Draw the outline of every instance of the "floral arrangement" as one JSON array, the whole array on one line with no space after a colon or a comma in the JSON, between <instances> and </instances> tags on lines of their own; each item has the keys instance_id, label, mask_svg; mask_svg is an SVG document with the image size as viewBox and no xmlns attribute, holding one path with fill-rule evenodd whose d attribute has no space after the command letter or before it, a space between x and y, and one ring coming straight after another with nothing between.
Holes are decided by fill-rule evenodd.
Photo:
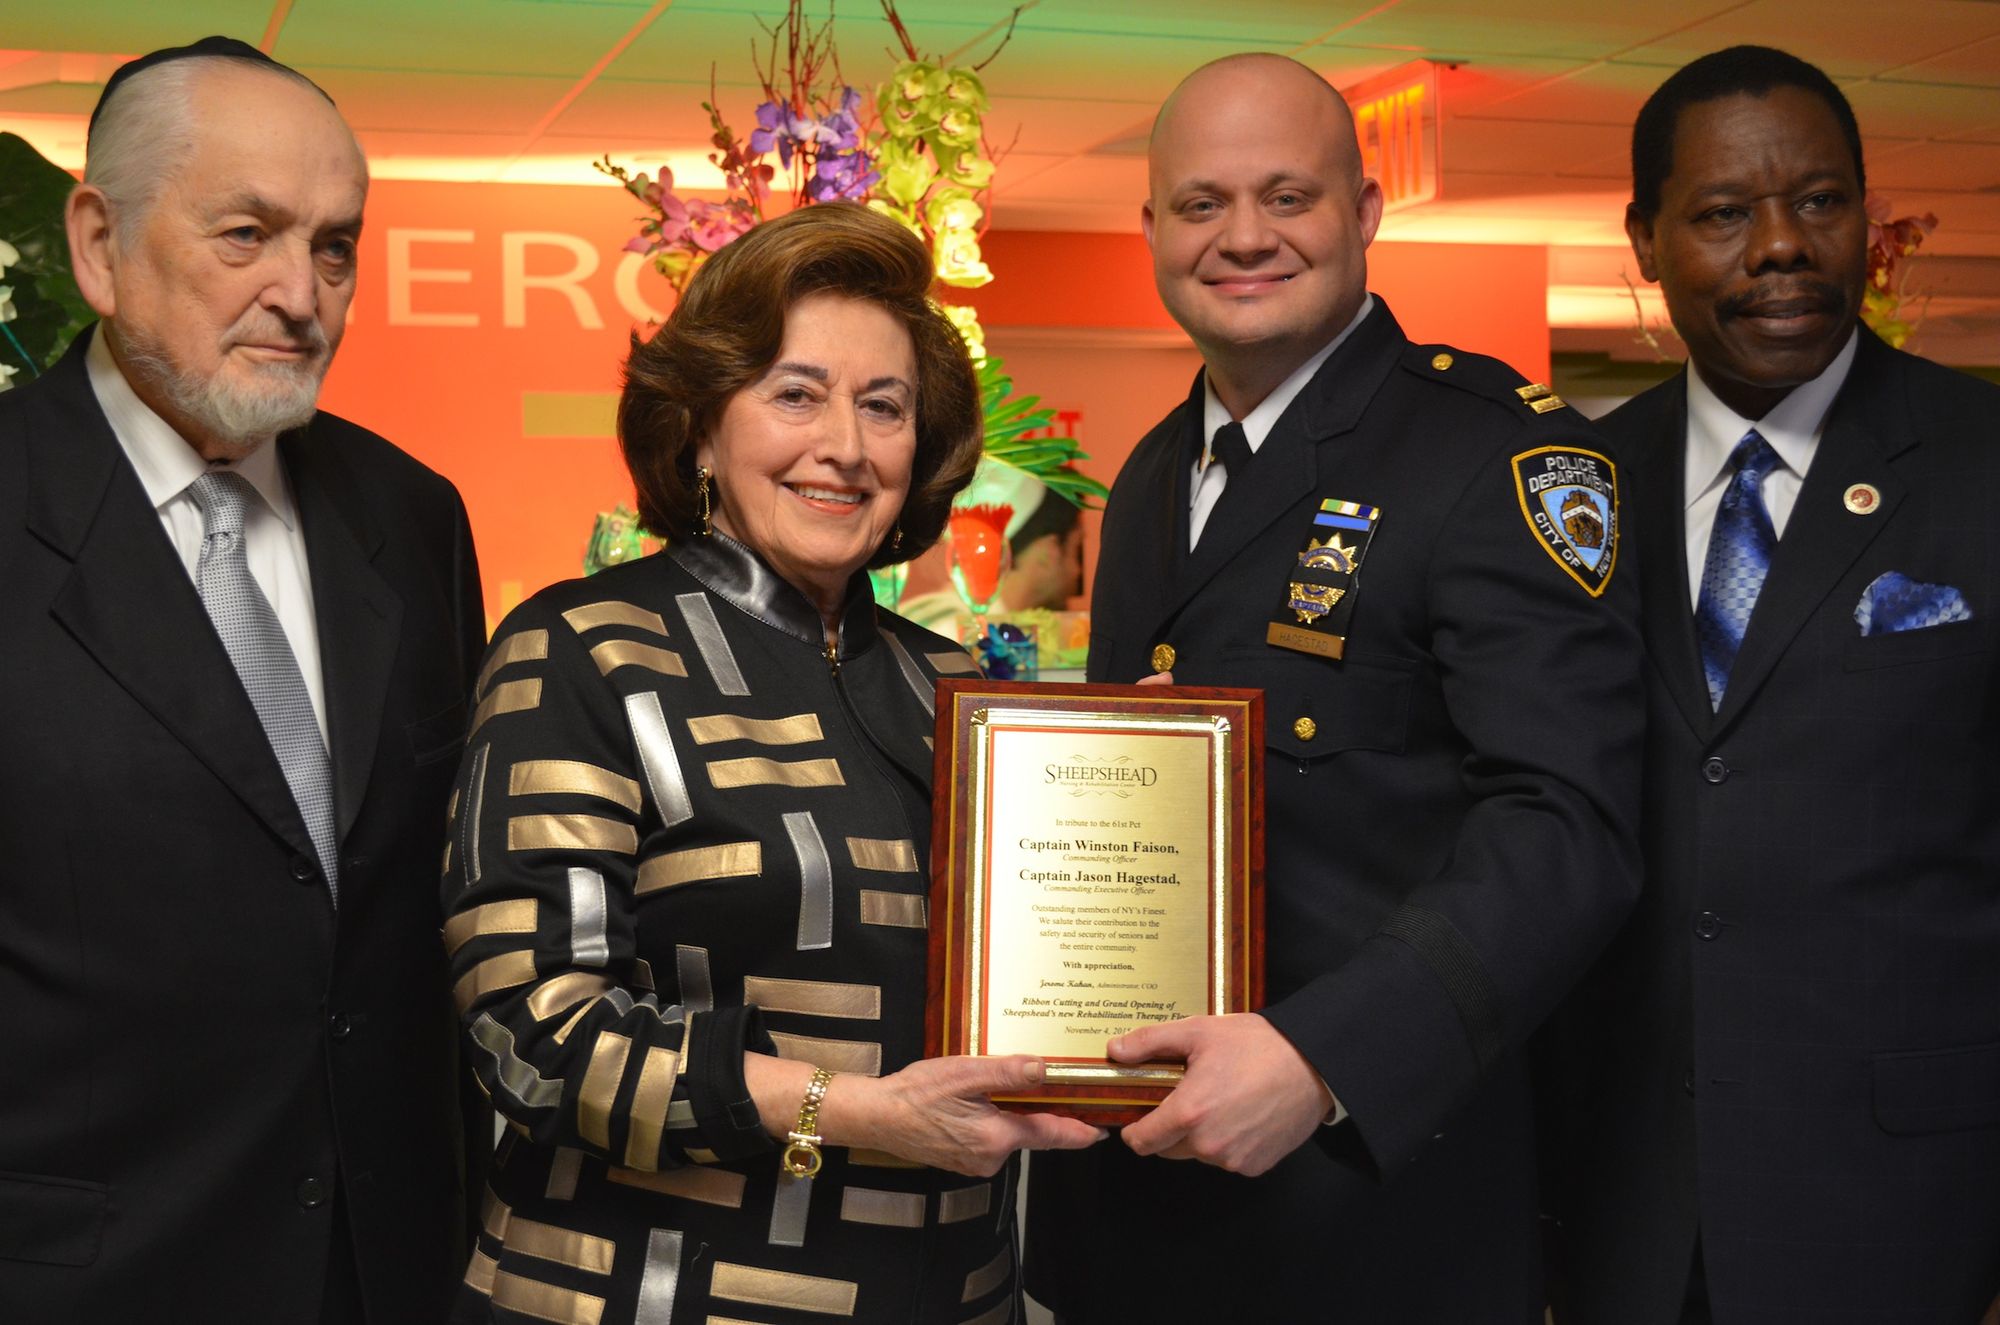
<instances>
[{"instance_id":1,"label":"floral arrangement","mask_svg":"<svg viewBox=\"0 0 2000 1325\"><path fill-rule=\"evenodd\" d=\"M0 132L0 282L0 361L0 392L37 375L56 362L75 335L95 317L77 289L70 269L64 222L64 203L75 180L18 136Z\"/></svg>"},{"instance_id":2,"label":"floral arrangement","mask_svg":"<svg viewBox=\"0 0 2000 1325\"><path fill-rule=\"evenodd\" d=\"M681 197L670 170L635 174L605 157L595 164L648 208L626 250L645 254L678 294L706 258L766 218L782 176L791 207L857 200L899 221L926 243L942 286L970 289L995 279L980 250L998 161L984 138L984 119L990 103L979 73L1011 39L1012 24L986 59L962 68L922 54L896 10L895 0L879 0L904 57L869 96L846 81L840 70L831 5L824 23L806 20L800 0L790 0L786 18L766 31L769 40L756 70L762 97L748 139L739 138L720 110L713 77L710 91L711 162L722 171L726 188L722 201ZM977 369L984 407L986 460L1023 470L1079 506L1108 494L1103 485L1074 468L1085 457L1073 438L1045 436L1054 415L1034 397L1017 397L999 359L989 357L975 310L963 304L939 304L964 337Z\"/></svg>"},{"instance_id":3,"label":"floral arrangement","mask_svg":"<svg viewBox=\"0 0 2000 1325\"><path fill-rule=\"evenodd\" d=\"M1867 281L1863 296L1861 319L1887 343L1901 349L1923 319L1920 310L1915 323L1901 317L1904 300L1909 297L1907 268L1902 261L1914 255L1923 242L1937 227L1938 219L1933 213L1890 219L1891 203L1882 195L1870 194L1864 203L1868 218Z\"/></svg>"}]
</instances>

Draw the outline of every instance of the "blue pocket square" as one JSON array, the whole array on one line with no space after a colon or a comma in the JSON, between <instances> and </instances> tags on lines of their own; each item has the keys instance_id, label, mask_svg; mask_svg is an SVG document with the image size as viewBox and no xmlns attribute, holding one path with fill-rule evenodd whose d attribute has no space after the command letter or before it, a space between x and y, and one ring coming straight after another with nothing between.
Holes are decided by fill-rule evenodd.
<instances>
[{"instance_id":1,"label":"blue pocket square","mask_svg":"<svg viewBox=\"0 0 2000 1325\"><path fill-rule=\"evenodd\" d=\"M1855 620L1862 636L1881 635L1911 631L1972 619L1972 614L1961 592L1954 587L1916 582L1897 572L1885 572L1868 585L1854 611Z\"/></svg>"}]
</instances>

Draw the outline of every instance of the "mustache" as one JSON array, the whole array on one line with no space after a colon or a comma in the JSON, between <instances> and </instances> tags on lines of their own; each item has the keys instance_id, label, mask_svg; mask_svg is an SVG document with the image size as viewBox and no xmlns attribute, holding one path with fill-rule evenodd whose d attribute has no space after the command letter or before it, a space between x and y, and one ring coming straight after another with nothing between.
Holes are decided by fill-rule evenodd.
<instances>
[{"instance_id":1,"label":"mustache","mask_svg":"<svg viewBox=\"0 0 2000 1325\"><path fill-rule=\"evenodd\" d=\"M1747 315L1772 314L1795 315L1805 313L1840 313L1846 310L1849 301L1841 287L1826 281L1809 278L1788 283L1784 287L1755 289L1726 297L1717 305L1721 319L1728 320Z\"/></svg>"},{"instance_id":2,"label":"mustache","mask_svg":"<svg viewBox=\"0 0 2000 1325\"><path fill-rule=\"evenodd\" d=\"M240 344L279 344L308 354L315 359L324 358L330 349L328 339L319 321L311 318L294 320L268 310L258 310L232 327L225 339L224 349Z\"/></svg>"}]
</instances>

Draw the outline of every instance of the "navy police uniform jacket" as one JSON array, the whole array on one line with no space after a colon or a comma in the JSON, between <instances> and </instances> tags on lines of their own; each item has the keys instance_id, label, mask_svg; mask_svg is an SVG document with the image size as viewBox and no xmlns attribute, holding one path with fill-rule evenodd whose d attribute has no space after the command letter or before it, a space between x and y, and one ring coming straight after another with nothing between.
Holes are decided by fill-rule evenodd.
<instances>
[{"instance_id":1,"label":"navy police uniform jacket","mask_svg":"<svg viewBox=\"0 0 2000 1325\"><path fill-rule=\"evenodd\" d=\"M1093 596L1092 680L1132 681L1168 659L1177 684L1261 687L1266 693L1268 1017L1322 1074L1351 1115L1254 1180L1196 1164L1137 1158L1116 1143L1032 1159L1028 1289L1070 1321L1308 1319L1337 1303L1341 1321L1540 1321L1533 1132L1521 1044L1617 927L1637 894L1637 775L1643 716L1632 548L1617 535L1623 488L1590 425L1499 363L1442 347L1412 345L1381 301L1287 409L1243 475L1232 476L1197 550L1186 552L1189 472L1200 449L1202 385L1141 442L1112 491ZM1317 516L1377 512L1340 606L1304 625L1302 553L1334 532L1350 556L1360 535ZM1271 624L1318 634L1344 620L1344 657L1272 644Z\"/></svg>"}]
</instances>

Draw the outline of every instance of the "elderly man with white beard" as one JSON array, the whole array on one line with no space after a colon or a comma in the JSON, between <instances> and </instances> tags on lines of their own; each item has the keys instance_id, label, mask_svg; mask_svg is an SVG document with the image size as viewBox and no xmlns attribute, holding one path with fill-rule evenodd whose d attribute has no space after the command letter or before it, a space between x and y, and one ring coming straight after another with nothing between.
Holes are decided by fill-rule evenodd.
<instances>
[{"instance_id":1,"label":"elderly man with white beard","mask_svg":"<svg viewBox=\"0 0 2000 1325\"><path fill-rule=\"evenodd\" d=\"M320 88L239 41L212 38L137 59L113 75L92 118L86 170L66 209L76 281L100 320L41 378L0 398L0 1008L0 1319L390 1322L440 1320L464 1260L466 1174L485 1126L461 1094L435 880L484 625L467 517L453 486L372 433L315 409L353 295L368 172L355 138Z\"/></svg>"}]
</instances>

